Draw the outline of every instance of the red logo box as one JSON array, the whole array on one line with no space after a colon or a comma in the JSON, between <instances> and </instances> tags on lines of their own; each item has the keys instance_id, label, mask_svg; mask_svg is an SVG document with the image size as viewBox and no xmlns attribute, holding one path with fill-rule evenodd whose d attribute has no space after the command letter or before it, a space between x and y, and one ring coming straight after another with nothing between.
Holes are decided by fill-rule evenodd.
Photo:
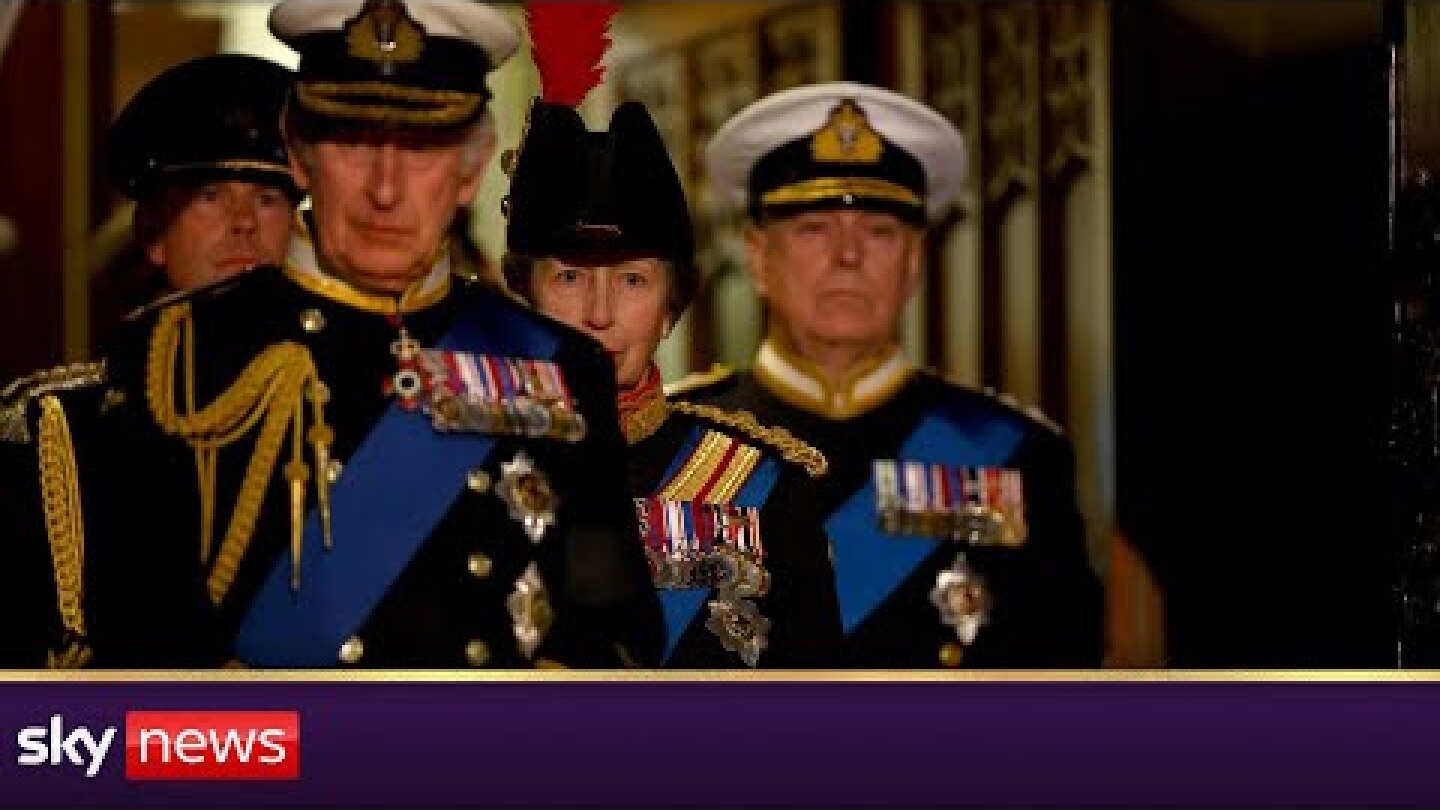
<instances>
[{"instance_id":1,"label":"red logo box","mask_svg":"<svg viewBox=\"0 0 1440 810\"><path fill-rule=\"evenodd\" d=\"M125 767L128 780L293 780L299 778L299 713L292 711L128 711L125 720Z\"/></svg>"}]
</instances>

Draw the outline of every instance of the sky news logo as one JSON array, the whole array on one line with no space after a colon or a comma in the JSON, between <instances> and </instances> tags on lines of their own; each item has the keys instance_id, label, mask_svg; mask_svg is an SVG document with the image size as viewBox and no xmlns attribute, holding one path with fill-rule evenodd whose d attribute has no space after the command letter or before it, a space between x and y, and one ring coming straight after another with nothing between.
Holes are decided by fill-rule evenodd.
<instances>
[{"instance_id":1,"label":"sky news logo","mask_svg":"<svg viewBox=\"0 0 1440 810\"><path fill-rule=\"evenodd\" d=\"M124 719L123 740L125 777L130 780L291 780L299 778L299 713L292 711L128 711ZM122 731L117 727L68 726L63 715L51 715L48 724L25 727L17 733L18 764L23 767L77 768L89 779L102 773Z\"/></svg>"}]
</instances>

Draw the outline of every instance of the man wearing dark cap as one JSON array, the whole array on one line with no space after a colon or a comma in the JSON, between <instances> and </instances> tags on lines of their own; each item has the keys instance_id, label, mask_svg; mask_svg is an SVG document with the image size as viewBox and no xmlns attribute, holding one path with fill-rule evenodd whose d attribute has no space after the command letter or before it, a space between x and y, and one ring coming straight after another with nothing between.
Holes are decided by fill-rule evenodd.
<instances>
[{"instance_id":1,"label":"man wearing dark cap","mask_svg":"<svg viewBox=\"0 0 1440 810\"><path fill-rule=\"evenodd\" d=\"M749 373L724 376L688 387L681 397L752 411L762 421L783 425L824 452L832 469L823 482L845 640L844 662L853 668L1098 666L1101 650L1100 590L1088 565L1068 443L1051 426L988 395L961 388L910 364L898 343L898 322L922 277L924 226L957 194L964 176L965 152L961 133L932 109L888 90L844 82L802 87L772 95L741 111L717 132L707 149L707 168L717 188L753 219L746 235L749 268L768 309L770 329Z\"/></svg>"},{"instance_id":2,"label":"man wearing dark cap","mask_svg":"<svg viewBox=\"0 0 1440 810\"><path fill-rule=\"evenodd\" d=\"M112 125L107 141L106 165L114 185L136 204L132 233L151 264L163 270L170 291L186 290L225 279L259 264L275 264L283 258L299 193L289 173L286 150L279 129L280 114L292 82L292 73L280 65L248 55L218 55L199 58L166 72L142 88Z\"/></svg>"},{"instance_id":3,"label":"man wearing dark cap","mask_svg":"<svg viewBox=\"0 0 1440 810\"><path fill-rule=\"evenodd\" d=\"M623 456L609 359L590 339L534 314L486 282L453 278L446 238L455 210L472 198L495 146L484 76L516 50L519 33L497 10L469 0L286 0L271 10L271 30L302 54L296 87L283 119L294 176L313 201L282 267L266 267L152 310L116 366L128 396L118 412L133 425L129 449L110 456L142 460L146 491L160 491L170 508L161 517L147 514L139 497L110 502L107 525L145 527L146 541L106 561L136 572L97 598L113 611L97 611L97 645L106 663L159 665L233 663L263 667L463 667L643 663L658 659L662 629L623 485Z\"/></svg>"},{"instance_id":4,"label":"man wearing dark cap","mask_svg":"<svg viewBox=\"0 0 1440 810\"><path fill-rule=\"evenodd\" d=\"M147 298L212 283L258 264L277 261L284 255L298 193L290 177L279 125L280 112L290 87L291 71L264 59L240 55L205 56L171 68L145 85L123 110L106 134L106 169L116 188L137 203L132 232L158 279L146 282ZM82 664L88 657L82 597L84 579L84 505L105 482L90 477L91 460L106 440L97 432L100 413L113 406L119 393L105 389L105 363L83 363L40 371L0 389L0 526L13 556L0 582L0 594L15 607L0 612L0 665L41 666Z\"/></svg>"},{"instance_id":5,"label":"man wearing dark cap","mask_svg":"<svg viewBox=\"0 0 1440 810\"><path fill-rule=\"evenodd\" d=\"M506 280L540 310L597 338L615 360L619 389L617 407L630 448L629 489L642 525L635 543L645 549L665 613L667 632L666 665L681 668L825 666L835 663L840 625L815 479L825 474L825 458L810 446L736 411L702 405L673 405L667 401L652 354L689 303L697 286L691 226L683 190L653 121L643 105L628 101L617 109L606 132L590 132L572 107L541 102L533 106L508 197Z\"/></svg>"}]
</instances>

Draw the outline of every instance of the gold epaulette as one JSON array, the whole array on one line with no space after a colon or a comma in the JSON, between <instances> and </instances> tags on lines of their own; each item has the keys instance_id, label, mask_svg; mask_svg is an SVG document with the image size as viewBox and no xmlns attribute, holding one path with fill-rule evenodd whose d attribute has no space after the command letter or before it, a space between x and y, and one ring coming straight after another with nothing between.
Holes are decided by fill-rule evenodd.
<instances>
[{"instance_id":1,"label":"gold epaulette","mask_svg":"<svg viewBox=\"0 0 1440 810\"><path fill-rule=\"evenodd\" d=\"M39 485L45 526L51 554L59 615L68 642L64 649L49 651L46 665L53 669L70 669L83 667L90 660L90 651L85 642L85 623L83 611L84 529L79 477L71 435L62 403L54 394L45 394L40 399L38 454Z\"/></svg>"},{"instance_id":2,"label":"gold epaulette","mask_svg":"<svg viewBox=\"0 0 1440 810\"><path fill-rule=\"evenodd\" d=\"M998 392L993 388L987 387L982 390L984 394L1010 409L1017 412L1057 434L1063 435L1065 431L1061 425L1052 419L1037 407L1024 405L1013 395L1003 392Z\"/></svg>"},{"instance_id":3,"label":"gold epaulette","mask_svg":"<svg viewBox=\"0 0 1440 810\"><path fill-rule=\"evenodd\" d=\"M702 372L693 372L678 380L666 385L664 389L667 397L681 396L692 391L721 382L735 375L735 370L727 365L717 363L712 365L710 369Z\"/></svg>"},{"instance_id":4,"label":"gold epaulette","mask_svg":"<svg viewBox=\"0 0 1440 810\"><path fill-rule=\"evenodd\" d=\"M106 365L104 361L69 364L35 372L12 381L0 390L0 441L13 443L28 444L32 439L27 420L27 408L31 400L60 391L65 391L103 383L106 378Z\"/></svg>"},{"instance_id":5,"label":"gold epaulette","mask_svg":"<svg viewBox=\"0 0 1440 810\"><path fill-rule=\"evenodd\" d=\"M768 427L760 424L754 415L747 411L730 411L713 406L684 402L670 402L671 411L700 417L734 429L778 452L785 460L801 465L811 477L822 477L828 470L828 461L819 450L799 439L782 427Z\"/></svg>"}]
</instances>

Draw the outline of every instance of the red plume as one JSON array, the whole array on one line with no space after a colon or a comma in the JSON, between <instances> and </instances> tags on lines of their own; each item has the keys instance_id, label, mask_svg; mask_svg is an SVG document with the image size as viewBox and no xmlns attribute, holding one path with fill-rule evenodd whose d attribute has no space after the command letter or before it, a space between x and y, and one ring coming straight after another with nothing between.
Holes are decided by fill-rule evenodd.
<instances>
[{"instance_id":1,"label":"red plume","mask_svg":"<svg viewBox=\"0 0 1440 810\"><path fill-rule=\"evenodd\" d=\"M608 47L608 24L621 5L616 2L570 2L541 0L527 3L527 12L533 59L539 72L542 90L542 101L574 107L579 105L588 93L603 80L605 70L601 62Z\"/></svg>"}]
</instances>

